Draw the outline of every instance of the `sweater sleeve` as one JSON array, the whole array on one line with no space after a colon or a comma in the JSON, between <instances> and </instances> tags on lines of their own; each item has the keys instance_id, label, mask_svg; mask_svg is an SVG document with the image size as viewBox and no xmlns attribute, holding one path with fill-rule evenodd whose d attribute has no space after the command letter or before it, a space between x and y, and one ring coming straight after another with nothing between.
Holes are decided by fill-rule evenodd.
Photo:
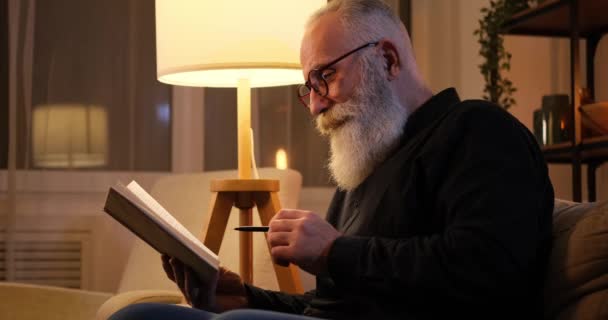
<instances>
[{"instance_id":1,"label":"sweater sleeve","mask_svg":"<svg viewBox=\"0 0 608 320\"><path fill-rule=\"evenodd\" d=\"M328 259L329 272L336 285L345 290L358 291L387 296L405 296L412 301L450 302L467 305L512 298L530 289L533 272L543 260L541 256L551 229L550 217L553 203L553 190L547 177L547 169L539 150L523 125L503 111L485 105L459 113L451 126L439 133L443 143L422 158L423 173L428 189L424 191L433 195L435 211L427 214L442 216L443 229L434 233L403 239L345 236L338 238L331 248Z\"/></svg>"},{"instance_id":2,"label":"sweater sleeve","mask_svg":"<svg viewBox=\"0 0 608 320\"><path fill-rule=\"evenodd\" d=\"M314 294L314 291L309 291L302 295L295 295L264 289L247 284L245 284L246 291L248 296L250 307L256 309L260 309L295 314L302 314L304 310L309 304L311 299Z\"/></svg>"}]
</instances>

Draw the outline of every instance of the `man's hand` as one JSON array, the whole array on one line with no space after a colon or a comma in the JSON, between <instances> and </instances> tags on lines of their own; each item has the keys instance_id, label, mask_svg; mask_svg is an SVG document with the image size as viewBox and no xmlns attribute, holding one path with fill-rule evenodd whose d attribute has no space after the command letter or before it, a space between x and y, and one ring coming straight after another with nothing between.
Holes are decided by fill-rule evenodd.
<instances>
[{"instance_id":1,"label":"man's hand","mask_svg":"<svg viewBox=\"0 0 608 320\"><path fill-rule=\"evenodd\" d=\"M212 279L210 283L204 283L200 281L193 271L179 260L163 254L161 257L163 268L168 278L176 283L186 300L192 307L213 312L220 312L235 309L248 307L248 298L242 280L239 275L225 268L221 267L215 279Z\"/></svg>"},{"instance_id":2,"label":"man's hand","mask_svg":"<svg viewBox=\"0 0 608 320\"><path fill-rule=\"evenodd\" d=\"M290 263L294 263L307 272L317 275L327 272L327 264L326 260L329 250L335 239L342 235L327 222L317 215L309 211L287 209L283 209L277 213L269 223L268 242L271 248L271 254L275 262L280 265L286 266Z\"/></svg>"}]
</instances>

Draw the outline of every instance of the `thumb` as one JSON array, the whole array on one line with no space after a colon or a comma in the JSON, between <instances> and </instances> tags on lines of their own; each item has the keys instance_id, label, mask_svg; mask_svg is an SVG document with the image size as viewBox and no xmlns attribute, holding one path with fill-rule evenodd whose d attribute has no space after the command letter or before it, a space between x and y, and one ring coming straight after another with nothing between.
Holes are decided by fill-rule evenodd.
<instances>
[{"instance_id":1,"label":"thumb","mask_svg":"<svg viewBox=\"0 0 608 320\"><path fill-rule=\"evenodd\" d=\"M192 307L209 311L215 311L216 307L216 292L215 294L217 283L217 273L210 279L209 283L204 283L200 281L192 269L188 267L188 271L186 274L186 291L187 291L191 301Z\"/></svg>"}]
</instances>

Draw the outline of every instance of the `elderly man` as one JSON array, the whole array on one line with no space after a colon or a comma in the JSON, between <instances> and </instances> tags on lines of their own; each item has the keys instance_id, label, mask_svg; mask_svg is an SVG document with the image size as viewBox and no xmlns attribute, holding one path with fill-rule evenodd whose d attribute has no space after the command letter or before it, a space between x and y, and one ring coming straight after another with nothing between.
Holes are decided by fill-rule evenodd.
<instances>
[{"instance_id":1,"label":"elderly man","mask_svg":"<svg viewBox=\"0 0 608 320\"><path fill-rule=\"evenodd\" d=\"M553 192L545 163L534 138L524 126L499 107L483 101L460 101L454 89L448 89L433 95L424 83L416 66L407 32L397 16L379 0L333 0L310 19L301 47L301 61L307 83L299 89L299 96L315 118L318 130L331 140L329 167L338 187L325 220L308 211L283 209L270 222L268 236L272 257L281 264L293 263L317 276L317 289L302 295L293 295L265 290L243 283L238 275L222 268L216 283L201 283L182 262L163 256L163 265L169 277L176 282L194 309L155 305L135 306L119 312L115 319L207 319L215 315L197 309L218 312L242 308L269 310L273 312L247 310L219 315L222 319L302 319L306 316L339 319L439 319L445 316L460 318L529 318L541 316L543 275L551 243Z\"/></svg>"}]
</instances>

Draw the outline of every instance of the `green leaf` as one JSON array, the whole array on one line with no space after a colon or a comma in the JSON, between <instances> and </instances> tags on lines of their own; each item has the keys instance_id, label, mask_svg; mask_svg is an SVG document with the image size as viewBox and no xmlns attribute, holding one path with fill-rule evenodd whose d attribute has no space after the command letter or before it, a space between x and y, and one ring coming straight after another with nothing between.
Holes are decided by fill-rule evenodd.
<instances>
[{"instance_id":1,"label":"green leaf","mask_svg":"<svg viewBox=\"0 0 608 320\"><path fill-rule=\"evenodd\" d=\"M478 66L485 82L484 89L484 99L490 100L494 102L499 102L506 109L516 102L511 95L517 90L509 79L502 77L501 72L510 70L511 66L510 60L512 56L504 47L504 39L501 33L502 24L510 19L514 13L529 7L529 3L538 3L540 0L489 0L489 7L480 8L482 18L478 20L480 28L474 31L480 45L479 54L483 59L483 63Z\"/></svg>"}]
</instances>

